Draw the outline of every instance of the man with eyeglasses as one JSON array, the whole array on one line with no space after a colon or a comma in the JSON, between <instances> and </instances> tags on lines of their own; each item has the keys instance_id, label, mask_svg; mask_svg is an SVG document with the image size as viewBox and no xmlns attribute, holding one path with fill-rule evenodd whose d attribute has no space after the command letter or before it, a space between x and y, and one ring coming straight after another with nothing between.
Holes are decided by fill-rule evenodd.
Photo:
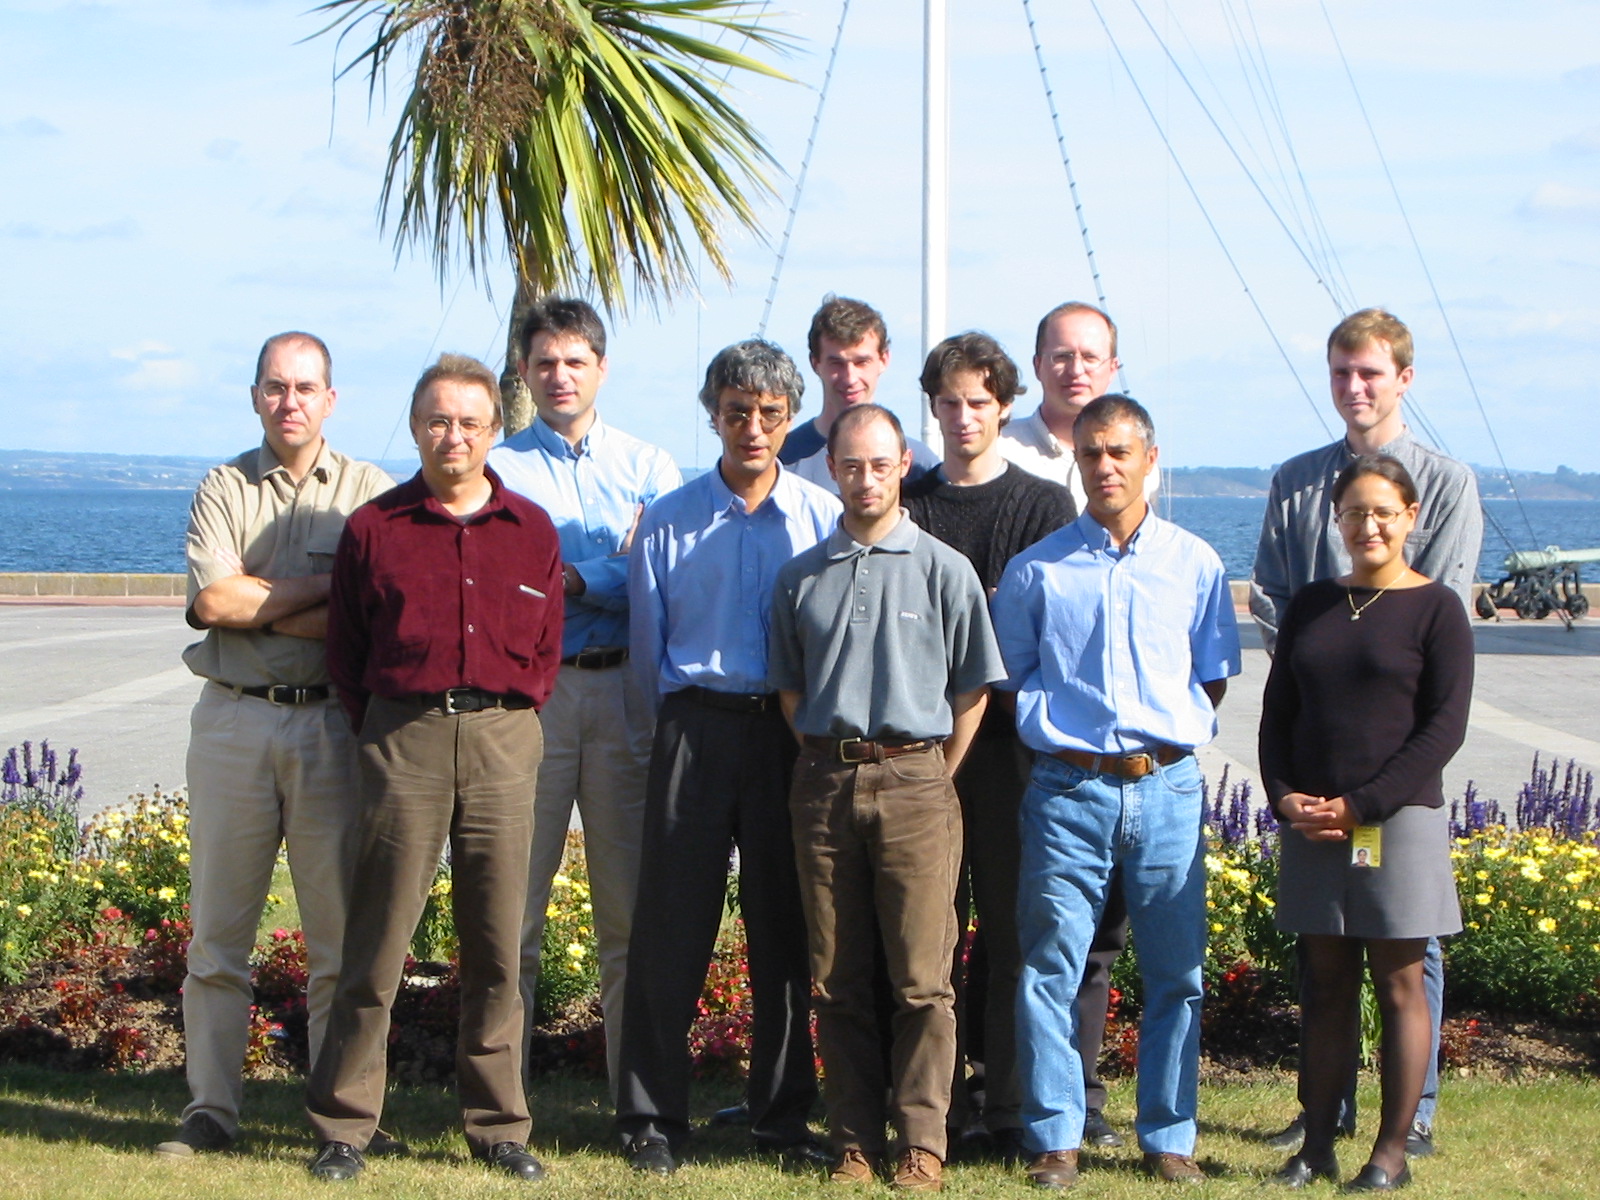
<instances>
[{"instance_id":1,"label":"man with eyeglasses","mask_svg":"<svg viewBox=\"0 0 1600 1200\"><path fill-rule=\"evenodd\" d=\"M961 927L954 910L963 843L961 807L952 782L982 719L989 683L1004 677L982 585L966 557L916 526L899 503L911 456L897 418L878 405L847 409L830 427L828 457L843 500L844 514L826 541L800 554L779 572L773 604L768 677L801 746L789 800L810 938L829 1129L841 1158L830 1178L837 1183L869 1183L885 1166L885 1123L895 1130L893 1185L901 1191L940 1190L957 1045L951 964ZM873 965L882 954L896 1009L889 1038L880 1036Z\"/></svg>"},{"instance_id":2,"label":"man with eyeglasses","mask_svg":"<svg viewBox=\"0 0 1600 1200\"><path fill-rule=\"evenodd\" d=\"M491 450L489 461L508 487L539 504L555 523L562 545L565 610L562 662L553 693L539 713L545 739L536 795L533 849L523 939L521 978L525 1022L524 1055L533 1024L545 920L553 878L560 867L574 804L580 809L598 950L608 1075L615 1095L628 939L637 877L652 720L628 680L627 552L642 509L682 482L668 452L630 436L601 418L595 400L607 374L606 330L596 310L582 300L551 297L534 304L521 328L522 372L538 412L532 424Z\"/></svg>"},{"instance_id":3,"label":"man with eyeglasses","mask_svg":"<svg viewBox=\"0 0 1600 1200\"><path fill-rule=\"evenodd\" d=\"M1328 336L1327 359L1332 400L1346 432L1338 441L1284 461L1273 476L1251 578L1249 606L1269 655L1274 648L1280 621L1294 592L1307 583L1348 573L1351 564L1331 501L1333 485L1344 468L1358 455L1381 453L1401 461L1416 483L1421 507L1406 549L1411 568L1456 590L1469 614L1483 535L1483 516L1474 473L1469 467L1415 440L1404 419L1402 401L1414 378L1412 333L1400 320L1381 308L1368 308L1345 317ZM1408 1153L1419 1157L1433 1153L1432 1128L1438 1093L1438 1044L1443 994L1443 964L1438 939L1430 939L1423 967L1434 1033L1430 1067L1408 1145ZM1303 1139L1303 1113L1268 1141L1276 1148L1293 1150ZM1355 1129L1354 1061L1341 1125Z\"/></svg>"},{"instance_id":4,"label":"man with eyeglasses","mask_svg":"<svg viewBox=\"0 0 1600 1200\"><path fill-rule=\"evenodd\" d=\"M206 635L183 653L186 665L206 682L193 711L188 757L192 936L183 996L187 1075L192 1098L177 1132L156 1151L172 1158L228 1149L238 1136L252 994L249 959L280 845L285 845L302 912L308 959L307 1009L310 1052L320 1049L338 971L356 823L354 748L347 720L332 696L324 656L329 569L348 514L394 485L385 471L331 450L321 432L337 401L327 346L310 333L288 332L269 338L260 351L250 397L264 434L260 445L209 472L194 495L186 541L189 624Z\"/></svg>"},{"instance_id":5,"label":"man with eyeglasses","mask_svg":"<svg viewBox=\"0 0 1600 1200\"><path fill-rule=\"evenodd\" d=\"M452 850L452 914L459 939L461 995L457 1045L457 1089L469 1150L490 1168L530 1182L543 1176L542 1165L526 1150L530 1121L521 1072L522 1003L518 980L541 733L538 709L552 692L559 664L563 615L560 541L548 517L532 502L504 487L485 461L499 426L497 376L474 358L446 354L422 374L412 396L410 426L422 460L419 475L353 514L338 545L329 600L328 668L358 736L362 825L340 975L325 1043L307 1082L307 1109L321 1145L309 1168L319 1180L348 1180L360 1173L383 1107L390 1010L445 844Z\"/></svg>"},{"instance_id":6,"label":"man with eyeglasses","mask_svg":"<svg viewBox=\"0 0 1600 1200\"><path fill-rule=\"evenodd\" d=\"M1122 365L1117 353L1118 337L1116 326L1104 311L1087 303L1073 301L1060 304L1044 315L1037 328L1033 368L1042 390L1042 401L1034 413L1010 422L1002 432L1000 446L1003 456L1032 473L1069 487L1079 512L1085 508L1086 497L1073 455L1073 429L1078 416L1089 402L1110 391L1113 378ZM1147 500L1155 494L1160 484L1159 468L1153 466L1145 484Z\"/></svg>"},{"instance_id":7,"label":"man with eyeglasses","mask_svg":"<svg viewBox=\"0 0 1600 1200\"><path fill-rule=\"evenodd\" d=\"M737 847L754 1016L747 1095L751 1133L758 1147L810 1162L822 1157L806 1124L817 1093L809 1027L810 973L786 798L796 748L767 679L768 627L774 580L782 564L829 535L840 509L837 499L781 467L778 456L805 386L793 362L774 344L757 339L726 347L710 363L699 397L723 446L716 467L655 502L641 518L629 560L631 663L641 689L658 713L646 793L645 829L625 991L617 1122L625 1154L635 1171L671 1175L689 1135L689 1029L720 922L731 848Z\"/></svg>"}]
</instances>

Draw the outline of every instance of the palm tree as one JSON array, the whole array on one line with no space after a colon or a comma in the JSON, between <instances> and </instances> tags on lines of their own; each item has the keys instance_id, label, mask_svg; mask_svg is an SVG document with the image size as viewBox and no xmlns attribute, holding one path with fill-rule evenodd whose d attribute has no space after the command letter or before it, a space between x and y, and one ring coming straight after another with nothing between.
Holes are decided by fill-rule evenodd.
<instances>
[{"instance_id":1,"label":"palm tree","mask_svg":"<svg viewBox=\"0 0 1600 1200\"><path fill-rule=\"evenodd\" d=\"M371 103L395 58L415 52L412 85L390 145L381 200L384 226L393 220L396 252L421 240L429 243L441 282L459 257L474 275L508 250L518 278L501 392L509 432L532 420L531 400L517 373L515 334L532 299L556 290L589 290L609 311L625 310L630 293L654 301L697 282L688 230L719 277L732 278L721 246L727 222L755 230L752 197L771 192L765 171L773 161L759 134L722 93L722 82L735 69L782 79L788 77L754 58L701 36L732 35L729 43L784 49L789 40L750 15L754 0L326 0L317 10L335 15L321 33L338 30L340 40L365 25L371 40L339 74L365 69Z\"/></svg>"}]
</instances>

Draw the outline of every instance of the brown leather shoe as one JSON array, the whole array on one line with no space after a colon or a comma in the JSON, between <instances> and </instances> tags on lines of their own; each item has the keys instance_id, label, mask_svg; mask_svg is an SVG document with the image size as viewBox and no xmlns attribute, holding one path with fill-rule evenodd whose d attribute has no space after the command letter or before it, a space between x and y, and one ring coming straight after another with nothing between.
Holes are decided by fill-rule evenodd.
<instances>
[{"instance_id":1,"label":"brown leather shoe","mask_svg":"<svg viewBox=\"0 0 1600 1200\"><path fill-rule=\"evenodd\" d=\"M831 1184L861 1184L874 1182L881 1162L877 1157L869 1155L858 1147L848 1147L842 1153L840 1160L828 1177Z\"/></svg>"},{"instance_id":2,"label":"brown leather shoe","mask_svg":"<svg viewBox=\"0 0 1600 1200\"><path fill-rule=\"evenodd\" d=\"M1205 1182L1206 1176L1191 1156L1168 1153L1145 1153L1142 1161L1143 1169L1152 1176L1166 1182L1193 1184Z\"/></svg>"},{"instance_id":3,"label":"brown leather shoe","mask_svg":"<svg viewBox=\"0 0 1600 1200\"><path fill-rule=\"evenodd\" d=\"M894 1188L902 1191L935 1192L943 1189L942 1162L937 1155L921 1147L911 1145L901 1154L891 1182Z\"/></svg>"},{"instance_id":4,"label":"brown leather shoe","mask_svg":"<svg viewBox=\"0 0 1600 1200\"><path fill-rule=\"evenodd\" d=\"M1043 1188L1062 1190L1073 1187L1079 1179L1078 1164L1079 1150L1073 1149L1051 1151L1037 1155L1029 1163L1024 1171L1032 1183Z\"/></svg>"}]
</instances>

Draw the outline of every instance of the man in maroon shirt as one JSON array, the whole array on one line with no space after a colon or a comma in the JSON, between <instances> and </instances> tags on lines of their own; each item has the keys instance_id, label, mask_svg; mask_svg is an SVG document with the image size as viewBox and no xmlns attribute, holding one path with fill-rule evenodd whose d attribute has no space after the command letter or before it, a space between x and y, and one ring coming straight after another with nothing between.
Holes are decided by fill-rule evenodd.
<instances>
[{"instance_id":1,"label":"man in maroon shirt","mask_svg":"<svg viewBox=\"0 0 1600 1200\"><path fill-rule=\"evenodd\" d=\"M543 748L537 709L551 693L560 659L563 594L558 536L544 510L504 487L484 462L499 426L497 378L475 359L447 354L423 374L413 393L410 424L423 464L418 476L357 510L347 524L335 558L329 601L327 667L358 734L362 825L340 976L326 1038L308 1082L308 1110L321 1145L309 1168L318 1179L346 1180L359 1173L382 1109L390 1006L447 837L453 861L452 905L460 943L461 1011L458 1039L458 1089L466 1135L474 1156L525 1181L540 1178L543 1167L526 1149L530 1120L521 1078L520 936L529 865L534 784Z\"/></svg>"}]
</instances>

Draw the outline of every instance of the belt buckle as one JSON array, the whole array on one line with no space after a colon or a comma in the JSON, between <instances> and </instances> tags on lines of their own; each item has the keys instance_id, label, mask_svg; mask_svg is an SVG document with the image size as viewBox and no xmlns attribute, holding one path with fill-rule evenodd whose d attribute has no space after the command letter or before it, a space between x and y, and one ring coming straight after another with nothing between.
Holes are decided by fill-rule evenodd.
<instances>
[{"instance_id":1,"label":"belt buckle","mask_svg":"<svg viewBox=\"0 0 1600 1200\"><path fill-rule=\"evenodd\" d=\"M271 703L279 706L296 704L296 695L299 689L291 685L280 684L268 685L266 699Z\"/></svg>"},{"instance_id":2,"label":"belt buckle","mask_svg":"<svg viewBox=\"0 0 1600 1200\"><path fill-rule=\"evenodd\" d=\"M1125 768L1130 778L1142 778L1154 773L1157 765L1154 755L1148 752L1139 752L1124 757Z\"/></svg>"},{"instance_id":3,"label":"belt buckle","mask_svg":"<svg viewBox=\"0 0 1600 1200\"><path fill-rule=\"evenodd\" d=\"M873 761L870 753L865 753L864 757L850 757L847 751L847 747L853 745L859 747L865 744L866 739L859 737L839 739L836 752L840 762L851 765L857 765Z\"/></svg>"},{"instance_id":4,"label":"belt buckle","mask_svg":"<svg viewBox=\"0 0 1600 1200\"><path fill-rule=\"evenodd\" d=\"M447 689L444 693L444 702L442 706L443 712L448 715L457 715L475 710L468 708L457 707L456 698L458 694L464 693L465 689Z\"/></svg>"}]
</instances>

